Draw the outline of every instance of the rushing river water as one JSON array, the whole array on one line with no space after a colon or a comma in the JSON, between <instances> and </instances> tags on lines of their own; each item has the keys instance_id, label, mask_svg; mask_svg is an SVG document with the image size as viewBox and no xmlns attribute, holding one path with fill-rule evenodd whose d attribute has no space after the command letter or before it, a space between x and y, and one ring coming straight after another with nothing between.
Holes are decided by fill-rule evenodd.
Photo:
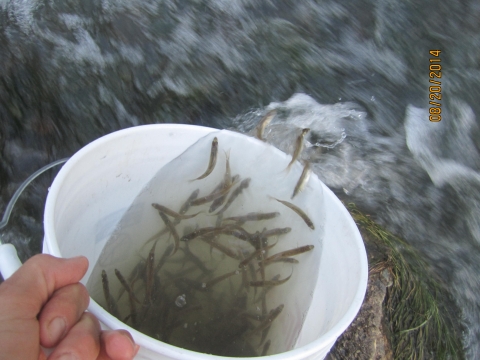
<instances>
[{"instance_id":1,"label":"rushing river water","mask_svg":"<svg viewBox=\"0 0 480 360\"><path fill-rule=\"evenodd\" d=\"M311 127L304 159L309 159L321 180L348 201L352 201L388 229L401 236L422 252L437 276L451 291L466 327L464 342L469 360L480 357L480 131L478 117L480 113L480 1L389 1L377 0L345 1L318 1L188 0L83 0L0 0L0 203L2 210L20 182L42 165L71 154L90 141L115 130L136 125L169 122L193 124L249 131L269 108L278 108L278 115L270 129L271 140L285 150L292 144L288 136L296 127ZM54 172L39 177L19 201L10 226L3 233L3 240L14 242L24 260L41 249L42 215L46 190L54 176ZM429 104L429 90L441 92L441 122L429 122L429 116L440 106ZM441 78L430 74L430 64L441 64Z\"/></svg>"}]
</instances>

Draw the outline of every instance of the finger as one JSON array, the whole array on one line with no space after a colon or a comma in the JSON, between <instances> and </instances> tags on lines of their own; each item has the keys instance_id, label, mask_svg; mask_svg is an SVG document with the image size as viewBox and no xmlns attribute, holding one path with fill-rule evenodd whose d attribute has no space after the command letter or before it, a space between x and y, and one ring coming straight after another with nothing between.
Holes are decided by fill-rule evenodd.
<instances>
[{"instance_id":1,"label":"finger","mask_svg":"<svg viewBox=\"0 0 480 360\"><path fill-rule=\"evenodd\" d=\"M98 320L91 314L85 311L80 319L70 330L48 358L48 360L54 360L61 359L62 356L70 356L69 359L79 359L92 360L97 359L100 351L100 326Z\"/></svg>"},{"instance_id":2,"label":"finger","mask_svg":"<svg viewBox=\"0 0 480 360\"><path fill-rule=\"evenodd\" d=\"M53 293L49 300L42 309L39 317L40 331L40 344L48 348L56 346L59 341L63 339L66 334L79 320L89 304L89 295L84 285L77 283L62 287Z\"/></svg>"},{"instance_id":3,"label":"finger","mask_svg":"<svg viewBox=\"0 0 480 360\"><path fill-rule=\"evenodd\" d=\"M8 279L3 283L0 289L0 296L9 294L3 298L8 301L3 302L1 306L7 306L11 317L24 319L37 316L43 306L54 292L61 287L78 282L84 275L88 267L88 260L84 257L79 257L68 259L60 259L49 255L41 254L33 257L26 262Z\"/></svg>"},{"instance_id":4,"label":"finger","mask_svg":"<svg viewBox=\"0 0 480 360\"><path fill-rule=\"evenodd\" d=\"M100 355L97 360L131 360L138 352L139 346L135 344L133 339L129 332L125 330L109 330L107 331L102 331L101 336L101 348Z\"/></svg>"}]
</instances>

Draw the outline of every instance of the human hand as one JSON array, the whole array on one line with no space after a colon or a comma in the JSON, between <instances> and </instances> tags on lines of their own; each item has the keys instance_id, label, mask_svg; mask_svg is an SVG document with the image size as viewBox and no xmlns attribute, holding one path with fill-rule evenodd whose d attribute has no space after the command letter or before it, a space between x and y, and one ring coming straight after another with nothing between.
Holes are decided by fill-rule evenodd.
<instances>
[{"instance_id":1,"label":"human hand","mask_svg":"<svg viewBox=\"0 0 480 360\"><path fill-rule=\"evenodd\" d=\"M88 260L84 257L62 259L47 255L36 255L30 259L9 278L0 285L0 359L43 360L48 358L41 347L49 348L56 347L49 356L48 360L66 359L129 360L138 352L139 347L135 344L130 334L126 330L101 331L98 320L91 314L85 311L89 302L89 296L85 286L79 283L88 268Z\"/></svg>"}]
</instances>

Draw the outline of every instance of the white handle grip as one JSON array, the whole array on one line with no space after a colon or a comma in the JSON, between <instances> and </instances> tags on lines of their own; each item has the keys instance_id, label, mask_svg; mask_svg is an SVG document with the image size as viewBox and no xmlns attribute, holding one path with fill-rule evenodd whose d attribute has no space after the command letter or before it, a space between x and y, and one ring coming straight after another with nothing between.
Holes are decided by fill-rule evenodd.
<instances>
[{"instance_id":1,"label":"white handle grip","mask_svg":"<svg viewBox=\"0 0 480 360\"><path fill-rule=\"evenodd\" d=\"M0 272L5 280L9 278L22 264L18 257L15 247L11 244L4 244L0 246Z\"/></svg>"}]
</instances>

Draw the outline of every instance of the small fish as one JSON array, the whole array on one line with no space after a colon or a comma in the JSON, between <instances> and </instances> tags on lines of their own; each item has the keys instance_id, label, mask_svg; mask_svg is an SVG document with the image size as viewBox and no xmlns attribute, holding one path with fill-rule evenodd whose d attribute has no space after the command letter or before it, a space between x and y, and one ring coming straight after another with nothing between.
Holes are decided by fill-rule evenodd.
<instances>
[{"instance_id":1,"label":"small fish","mask_svg":"<svg viewBox=\"0 0 480 360\"><path fill-rule=\"evenodd\" d=\"M206 285L203 287L208 288L209 288L222 281L232 276L240 274L240 270L234 270L234 271L224 274L213 279L203 284Z\"/></svg>"},{"instance_id":2,"label":"small fish","mask_svg":"<svg viewBox=\"0 0 480 360\"><path fill-rule=\"evenodd\" d=\"M250 277L254 280L252 281L257 281L257 276L256 272L255 267L251 261L249 264L248 262L248 269ZM255 287L254 290L254 298L257 294L257 287ZM261 265L260 268L260 269L264 269ZM248 287L250 286L248 283Z\"/></svg>"},{"instance_id":3,"label":"small fish","mask_svg":"<svg viewBox=\"0 0 480 360\"><path fill-rule=\"evenodd\" d=\"M195 213L197 214L188 215L180 214L166 207L156 203L152 203L152 207L165 214L175 218L178 219L189 219L194 217L200 214L201 212Z\"/></svg>"},{"instance_id":4,"label":"small fish","mask_svg":"<svg viewBox=\"0 0 480 360\"><path fill-rule=\"evenodd\" d=\"M274 244L267 246L263 248L258 249L250 254L250 256L249 256L239 263L238 267L241 268L245 267L250 262L254 259L260 256L263 258L263 257L269 249L270 249L277 244L275 242Z\"/></svg>"},{"instance_id":5,"label":"small fish","mask_svg":"<svg viewBox=\"0 0 480 360\"><path fill-rule=\"evenodd\" d=\"M184 249L183 247L182 250L191 262L193 263L206 275L210 274L213 271L206 267L203 261L199 259L196 255L192 253L187 245Z\"/></svg>"},{"instance_id":6,"label":"small fish","mask_svg":"<svg viewBox=\"0 0 480 360\"><path fill-rule=\"evenodd\" d=\"M263 213L257 212L258 213L252 212L246 215L230 217L223 219L223 221L234 221L238 223L242 223L242 224L248 221L257 221L273 219L281 214L278 212Z\"/></svg>"},{"instance_id":7,"label":"small fish","mask_svg":"<svg viewBox=\"0 0 480 360\"><path fill-rule=\"evenodd\" d=\"M178 214L183 215L188 211L191 206L191 201L195 200L197 198L200 191L199 189L194 190L189 197L181 207L178 213ZM162 236L169 231L169 230L168 226L158 232L150 238L145 242L144 246L152 241L157 240ZM181 219L179 218L175 218L174 222L173 220L173 225L176 225L180 223ZM201 213L200 211L197 215Z\"/></svg>"},{"instance_id":8,"label":"small fish","mask_svg":"<svg viewBox=\"0 0 480 360\"><path fill-rule=\"evenodd\" d=\"M147 258L146 265L146 275L145 273L146 278L145 297L145 301L152 303L152 300L154 288L154 269L155 271L154 264L155 250L157 242L155 242L150 251Z\"/></svg>"},{"instance_id":9,"label":"small fish","mask_svg":"<svg viewBox=\"0 0 480 360\"><path fill-rule=\"evenodd\" d=\"M197 178L190 181L193 181L201 179L202 179L208 176L213 170L216 164L218 151L218 141L217 137L215 137L212 142L210 157L209 163L206 172Z\"/></svg>"},{"instance_id":10,"label":"small fish","mask_svg":"<svg viewBox=\"0 0 480 360\"><path fill-rule=\"evenodd\" d=\"M230 224L232 225L226 225L224 229L221 233L228 235L231 235L238 238L242 240L249 240L252 236L252 234L248 233L245 229L240 226L235 224Z\"/></svg>"},{"instance_id":11,"label":"small fish","mask_svg":"<svg viewBox=\"0 0 480 360\"><path fill-rule=\"evenodd\" d=\"M263 234L265 230L265 228L263 232L261 233L258 231L253 234L249 237L248 241L256 250L261 249L268 244L268 240Z\"/></svg>"},{"instance_id":12,"label":"small fish","mask_svg":"<svg viewBox=\"0 0 480 360\"><path fill-rule=\"evenodd\" d=\"M231 175L230 163L229 159L230 155L230 149L227 154L227 152L225 152L226 160L226 168L224 178L223 180L217 187L214 191L215 192L221 189L222 188L229 188L233 185L232 184L237 182L239 178L239 175L235 175L233 178ZM211 205L209 209L209 213L213 212L214 211L224 203L226 198L227 198L227 194L225 194L214 200Z\"/></svg>"},{"instance_id":13,"label":"small fish","mask_svg":"<svg viewBox=\"0 0 480 360\"><path fill-rule=\"evenodd\" d=\"M191 206L196 206L205 204L223 196L227 195L228 193L231 189L236 183L232 182L228 187L224 187L220 190L217 192L208 195L201 198L196 199L191 202Z\"/></svg>"},{"instance_id":14,"label":"small fish","mask_svg":"<svg viewBox=\"0 0 480 360\"><path fill-rule=\"evenodd\" d=\"M232 225L225 225L227 226L215 227L207 227L198 229L188 234L183 236L180 241L190 241L200 236L208 235L211 236L217 235L223 232L232 227Z\"/></svg>"},{"instance_id":15,"label":"small fish","mask_svg":"<svg viewBox=\"0 0 480 360\"><path fill-rule=\"evenodd\" d=\"M251 180L252 179L248 178L243 180L242 181L239 185L230 195L230 196L227 201L223 207L217 214L224 213L233 202L241 193L244 189L248 188L249 184Z\"/></svg>"},{"instance_id":16,"label":"small fish","mask_svg":"<svg viewBox=\"0 0 480 360\"><path fill-rule=\"evenodd\" d=\"M228 256L234 259L239 260L241 259L238 253L232 249L228 247L217 242L210 238L201 237L200 240L201 240L205 242L214 248L215 248L223 253Z\"/></svg>"},{"instance_id":17,"label":"small fish","mask_svg":"<svg viewBox=\"0 0 480 360\"><path fill-rule=\"evenodd\" d=\"M240 289L241 290L243 290L244 287L248 293L250 287L249 284L248 275L247 270L246 272L244 268L244 271L242 271L242 285Z\"/></svg>"},{"instance_id":18,"label":"small fish","mask_svg":"<svg viewBox=\"0 0 480 360\"><path fill-rule=\"evenodd\" d=\"M271 326L269 326L265 328L262 332L261 340L260 341L259 346L264 342L267 337L269 332L271 328Z\"/></svg>"},{"instance_id":19,"label":"small fish","mask_svg":"<svg viewBox=\"0 0 480 360\"><path fill-rule=\"evenodd\" d=\"M115 274L122 285L125 289L129 296L130 312L129 316L130 316L133 325L136 326L136 315L137 315L136 311L135 302L137 302L141 304L136 298L132 290L125 279L121 273L118 269L115 269Z\"/></svg>"},{"instance_id":20,"label":"small fish","mask_svg":"<svg viewBox=\"0 0 480 360\"><path fill-rule=\"evenodd\" d=\"M230 164L230 150L227 152L225 152L226 164L226 166L224 178L224 187L227 187L231 185L232 181L231 171Z\"/></svg>"},{"instance_id":21,"label":"small fish","mask_svg":"<svg viewBox=\"0 0 480 360\"><path fill-rule=\"evenodd\" d=\"M220 213L217 217L215 222L215 226L217 227L221 227L222 225L223 217L223 213ZM212 204L213 206L213 203Z\"/></svg>"},{"instance_id":22,"label":"small fish","mask_svg":"<svg viewBox=\"0 0 480 360\"><path fill-rule=\"evenodd\" d=\"M214 199L210 207L209 212L210 213L212 212L222 204L227 196L227 194L224 194ZM213 190L208 196L210 196L214 194L217 194L225 188L225 182L222 180Z\"/></svg>"},{"instance_id":23,"label":"small fish","mask_svg":"<svg viewBox=\"0 0 480 360\"><path fill-rule=\"evenodd\" d=\"M181 207L179 211L179 214L183 215L187 212L191 205L191 202L197 198L199 194L200 190L201 189L195 189L197 190L193 191L189 197Z\"/></svg>"},{"instance_id":24,"label":"small fish","mask_svg":"<svg viewBox=\"0 0 480 360\"><path fill-rule=\"evenodd\" d=\"M250 336L258 333L271 326L272 322L277 318L282 311L284 307L283 303L276 308L270 311L270 312L260 324L260 325L250 331L248 331L246 335Z\"/></svg>"},{"instance_id":25,"label":"small fish","mask_svg":"<svg viewBox=\"0 0 480 360\"><path fill-rule=\"evenodd\" d=\"M273 286L266 286L268 287L264 287L261 293L258 298L253 302L256 303L261 300L263 301L264 298L266 298L266 294L272 289L275 287ZM280 274L278 274L271 279L271 280L276 281L280 279Z\"/></svg>"},{"instance_id":26,"label":"small fish","mask_svg":"<svg viewBox=\"0 0 480 360\"><path fill-rule=\"evenodd\" d=\"M168 257L172 254L172 250L174 249L174 245L172 244L170 244L166 249L156 266L154 270L154 272L155 276L165 263Z\"/></svg>"},{"instance_id":27,"label":"small fish","mask_svg":"<svg viewBox=\"0 0 480 360\"><path fill-rule=\"evenodd\" d=\"M293 199L299 192L303 191L305 187L309 180L312 171L308 162L306 162L301 175L294 189L291 199Z\"/></svg>"},{"instance_id":28,"label":"small fish","mask_svg":"<svg viewBox=\"0 0 480 360\"><path fill-rule=\"evenodd\" d=\"M271 340L270 339L264 344L261 354L261 356L266 356L268 352L269 348L271 344Z\"/></svg>"},{"instance_id":29,"label":"small fish","mask_svg":"<svg viewBox=\"0 0 480 360\"><path fill-rule=\"evenodd\" d=\"M266 296L262 296L261 300L262 310L262 315L265 316L267 315L267 309Z\"/></svg>"},{"instance_id":30,"label":"small fish","mask_svg":"<svg viewBox=\"0 0 480 360\"><path fill-rule=\"evenodd\" d=\"M263 134L265 129L271 121L276 115L277 112L274 108L273 110L269 111L260 121L256 128L257 131L256 136L259 140L266 141L263 137Z\"/></svg>"},{"instance_id":31,"label":"small fish","mask_svg":"<svg viewBox=\"0 0 480 360\"><path fill-rule=\"evenodd\" d=\"M315 229L313 222L310 219L300 208L293 204L289 202L273 198L274 199L286 206L292 210L300 216L309 227L313 230Z\"/></svg>"},{"instance_id":32,"label":"small fish","mask_svg":"<svg viewBox=\"0 0 480 360\"><path fill-rule=\"evenodd\" d=\"M190 207L190 202L198 196L199 190L200 189L196 189L192 194L188 200L183 204L178 213L178 214L182 216L187 212ZM147 240L142 247L142 248L148 244L153 241L159 240L161 237L169 232L171 232L170 228L167 226L164 228L156 233ZM173 226L175 226L179 224L182 219L177 217L173 222ZM196 216L203 212L198 212L200 213L195 214L195 217ZM186 216L190 216L192 215L188 215Z\"/></svg>"},{"instance_id":33,"label":"small fish","mask_svg":"<svg viewBox=\"0 0 480 360\"><path fill-rule=\"evenodd\" d=\"M129 283L131 288L133 289L135 284L137 280L141 278L145 272L145 262L142 260L135 266L129 275L128 279L128 283ZM125 291L125 287L121 287L119 290L118 296L117 297L117 301L119 301Z\"/></svg>"},{"instance_id":34,"label":"small fish","mask_svg":"<svg viewBox=\"0 0 480 360\"><path fill-rule=\"evenodd\" d=\"M102 270L102 275L101 273L102 280L103 290L106 302L108 312L114 316L118 318L119 315L117 307L115 302L113 298L110 294L109 287L109 283L107 275L105 270Z\"/></svg>"},{"instance_id":35,"label":"small fish","mask_svg":"<svg viewBox=\"0 0 480 360\"><path fill-rule=\"evenodd\" d=\"M283 263L298 264L299 262L297 259L288 257L286 258L282 258L271 260L267 263L264 260L263 265L265 266L269 265L269 264L281 262Z\"/></svg>"},{"instance_id":36,"label":"small fish","mask_svg":"<svg viewBox=\"0 0 480 360\"><path fill-rule=\"evenodd\" d=\"M296 141L295 149L291 160L286 169L287 173L289 171L291 167L299 157L303 149L304 143L304 138L305 134L309 132L311 130L308 128L304 128L301 132Z\"/></svg>"},{"instance_id":37,"label":"small fish","mask_svg":"<svg viewBox=\"0 0 480 360\"><path fill-rule=\"evenodd\" d=\"M262 236L268 238L268 237L281 235L289 233L291 230L290 226L285 228L277 228L263 231L262 234Z\"/></svg>"},{"instance_id":38,"label":"small fish","mask_svg":"<svg viewBox=\"0 0 480 360\"><path fill-rule=\"evenodd\" d=\"M288 277L284 279L280 280L264 280L254 281L250 281L250 286L257 287L273 286L277 286L283 284L289 280L293 273L292 271L292 274Z\"/></svg>"},{"instance_id":39,"label":"small fish","mask_svg":"<svg viewBox=\"0 0 480 360\"><path fill-rule=\"evenodd\" d=\"M296 248L284 251L273 255L267 258L262 263L266 264L270 262L275 261L282 258L288 258L292 256L298 255L312 250L313 248L314 250L314 245L305 245L307 246L303 246Z\"/></svg>"},{"instance_id":40,"label":"small fish","mask_svg":"<svg viewBox=\"0 0 480 360\"><path fill-rule=\"evenodd\" d=\"M174 239L175 243L175 247L173 252L172 255L175 254L179 247L180 243L180 238L175 228L175 226L168 218L163 212L159 211L159 214L166 226L168 228L172 235Z\"/></svg>"}]
</instances>

